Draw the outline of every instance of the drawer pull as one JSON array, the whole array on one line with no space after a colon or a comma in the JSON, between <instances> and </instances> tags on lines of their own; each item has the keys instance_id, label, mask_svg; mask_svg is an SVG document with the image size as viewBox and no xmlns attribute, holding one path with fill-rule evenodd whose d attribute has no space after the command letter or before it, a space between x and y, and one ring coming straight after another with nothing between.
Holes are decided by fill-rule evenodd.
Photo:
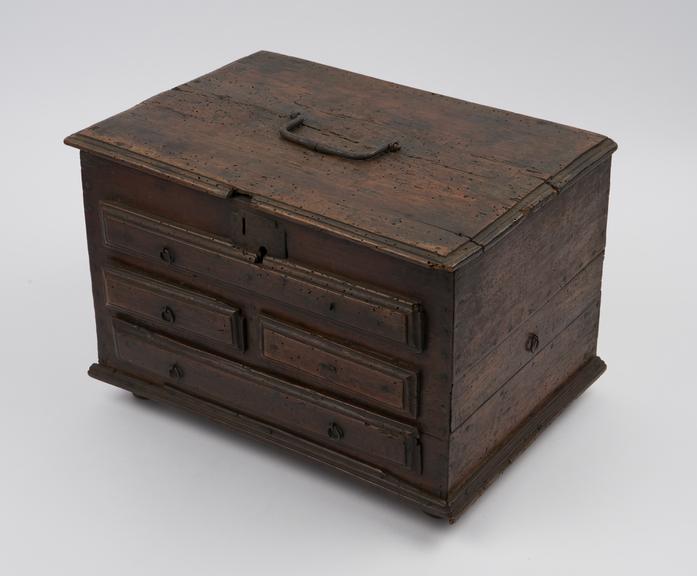
<instances>
[{"instance_id":1,"label":"drawer pull","mask_svg":"<svg viewBox=\"0 0 697 576\"><path fill-rule=\"evenodd\" d=\"M184 374L182 369L181 368L178 364L175 363L170 366L169 371L169 376L174 379L178 380L182 378Z\"/></svg>"},{"instance_id":2,"label":"drawer pull","mask_svg":"<svg viewBox=\"0 0 697 576\"><path fill-rule=\"evenodd\" d=\"M164 306L161 311L161 318L166 322L170 323L174 323L176 318L175 319L175 314L173 310L168 306Z\"/></svg>"},{"instance_id":3,"label":"drawer pull","mask_svg":"<svg viewBox=\"0 0 697 576\"><path fill-rule=\"evenodd\" d=\"M328 428L328 436L335 440L341 440L344 436L344 432L342 428L336 423L332 422Z\"/></svg>"},{"instance_id":4,"label":"drawer pull","mask_svg":"<svg viewBox=\"0 0 697 576\"><path fill-rule=\"evenodd\" d=\"M161 249L159 255L160 259L165 262L169 264L173 264L175 260L174 254L172 250L166 246Z\"/></svg>"},{"instance_id":5,"label":"drawer pull","mask_svg":"<svg viewBox=\"0 0 697 576\"><path fill-rule=\"evenodd\" d=\"M525 346L525 348L528 352L533 353L538 349L540 343L538 335L534 333L529 333Z\"/></svg>"}]
</instances>

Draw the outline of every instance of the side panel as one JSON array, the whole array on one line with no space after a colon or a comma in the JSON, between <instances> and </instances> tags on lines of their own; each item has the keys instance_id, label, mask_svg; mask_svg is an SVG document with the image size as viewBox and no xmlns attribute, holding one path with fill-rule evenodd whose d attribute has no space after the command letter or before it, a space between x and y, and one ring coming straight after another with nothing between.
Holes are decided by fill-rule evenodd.
<instances>
[{"instance_id":1,"label":"side panel","mask_svg":"<svg viewBox=\"0 0 697 576\"><path fill-rule=\"evenodd\" d=\"M516 429L524 424L527 417L543 404L550 395L588 361L595 356L600 301L596 301L562 333L542 350L452 434L450 450L450 479L452 489L468 478Z\"/></svg>"},{"instance_id":2,"label":"side panel","mask_svg":"<svg viewBox=\"0 0 697 576\"><path fill-rule=\"evenodd\" d=\"M468 369L546 302L604 250L610 173L610 157L584 173L569 186L531 214L507 235L493 245L485 246L484 252L457 271L455 288L454 363L454 395L458 396Z\"/></svg>"},{"instance_id":3,"label":"side panel","mask_svg":"<svg viewBox=\"0 0 697 576\"><path fill-rule=\"evenodd\" d=\"M551 342L585 310L599 296L603 257L601 253L565 286L560 290L539 310L533 314L514 330L498 345L468 369L458 388L458 395L453 397L452 425L455 430L526 364L534 359L534 356Z\"/></svg>"},{"instance_id":4,"label":"side panel","mask_svg":"<svg viewBox=\"0 0 697 576\"><path fill-rule=\"evenodd\" d=\"M457 271L455 281L454 348L449 486L458 486L507 435L523 422L549 394L594 354L597 335L597 315L589 318L590 310L599 307L610 176L610 156L589 168L558 193L550 197L503 237L485 246L483 252ZM520 390L520 401L515 399Z\"/></svg>"}]
</instances>

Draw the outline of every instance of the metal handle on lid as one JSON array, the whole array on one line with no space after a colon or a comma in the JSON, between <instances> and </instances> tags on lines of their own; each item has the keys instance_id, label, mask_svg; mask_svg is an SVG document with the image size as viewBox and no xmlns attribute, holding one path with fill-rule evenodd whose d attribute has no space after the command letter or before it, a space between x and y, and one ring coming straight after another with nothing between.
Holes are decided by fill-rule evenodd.
<instances>
[{"instance_id":1,"label":"metal handle on lid","mask_svg":"<svg viewBox=\"0 0 697 576\"><path fill-rule=\"evenodd\" d=\"M371 151L365 152L353 152L329 146L298 134L292 131L304 124L304 117L298 113L294 113L290 115L291 120L280 129L280 135L284 139L297 144L314 151L324 154L331 155L347 159L358 160L367 160L375 157L387 152L396 152L400 150L400 144L397 142L391 142L383 145Z\"/></svg>"}]
</instances>

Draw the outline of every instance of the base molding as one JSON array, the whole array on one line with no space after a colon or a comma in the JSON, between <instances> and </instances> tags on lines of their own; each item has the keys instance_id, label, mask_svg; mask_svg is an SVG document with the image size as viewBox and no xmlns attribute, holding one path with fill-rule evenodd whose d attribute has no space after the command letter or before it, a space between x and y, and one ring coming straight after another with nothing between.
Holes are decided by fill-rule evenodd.
<instances>
[{"instance_id":1,"label":"base molding","mask_svg":"<svg viewBox=\"0 0 697 576\"><path fill-rule=\"evenodd\" d=\"M569 404L579 396L606 371L606 363L596 355L579 369L560 386L532 413L507 438L470 476L453 490L448 500L448 519L453 523L471 503L472 504L518 455L522 453L535 439Z\"/></svg>"},{"instance_id":2,"label":"base molding","mask_svg":"<svg viewBox=\"0 0 697 576\"><path fill-rule=\"evenodd\" d=\"M174 406L205 417L244 434L304 455L376 486L416 506L428 514L454 522L537 436L568 405L597 379L605 370L606 364L596 356L590 360L557 389L538 409L527 418L473 474L452 491L447 501L404 482L379 468L333 451L280 429L217 404L191 395L166 385L155 385L115 369L99 364L93 364L87 373L94 378L127 390L139 397L153 400L166 405Z\"/></svg>"}]
</instances>

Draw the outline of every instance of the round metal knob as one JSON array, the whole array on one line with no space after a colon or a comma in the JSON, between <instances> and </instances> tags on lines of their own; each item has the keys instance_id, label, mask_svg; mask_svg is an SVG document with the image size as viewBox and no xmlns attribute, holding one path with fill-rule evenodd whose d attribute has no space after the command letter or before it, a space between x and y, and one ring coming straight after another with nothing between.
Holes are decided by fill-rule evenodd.
<instances>
[{"instance_id":1,"label":"round metal knob","mask_svg":"<svg viewBox=\"0 0 697 576\"><path fill-rule=\"evenodd\" d=\"M165 246L161 250L159 255L160 259L168 264L173 264L175 259L174 254L172 250Z\"/></svg>"},{"instance_id":2,"label":"round metal knob","mask_svg":"<svg viewBox=\"0 0 697 576\"><path fill-rule=\"evenodd\" d=\"M329 437L335 440L341 440L344 436L344 432L342 428L336 423L332 422L328 428L327 432Z\"/></svg>"},{"instance_id":3,"label":"round metal knob","mask_svg":"<svg viewBox=\"0 0 697 576\"><path fill-rule=\"evenodd\" d=\"M169 371L169 376L174 379L178 379L177 380L182 378L184 374L182 369L181 368L178 364L175 363L170 366Z\"/></svg>"},{"instance_id":4,"label":"round metal knob","mask_svg":"<svg viewBox=\"0 0 697 576\"><path fill-rule=\"evenodd\" d=\"M174 323L175 321L175 314L173 310L168 306L163 306L161 312L161 318L166 322L170 323Z\"/></svg>"}]
</instances>

